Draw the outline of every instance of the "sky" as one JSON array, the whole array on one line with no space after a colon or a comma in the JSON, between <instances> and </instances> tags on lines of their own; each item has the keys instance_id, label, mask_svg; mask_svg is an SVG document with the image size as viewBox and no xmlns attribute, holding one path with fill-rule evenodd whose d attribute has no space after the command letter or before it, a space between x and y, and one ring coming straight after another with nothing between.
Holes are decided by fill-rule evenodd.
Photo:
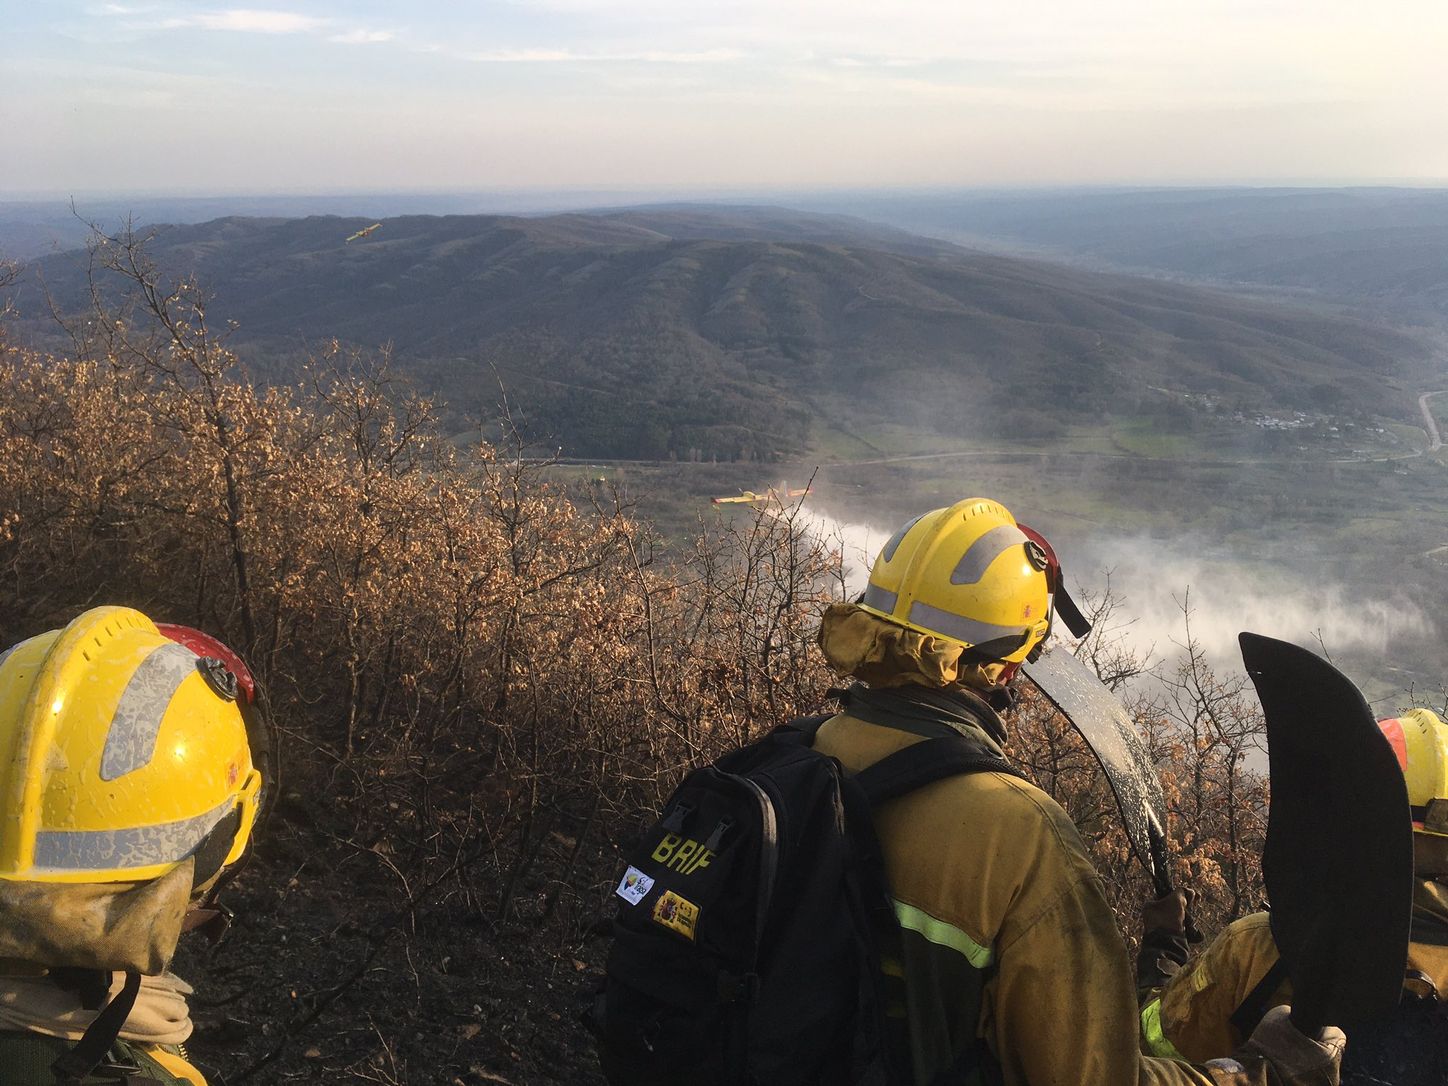
<instances>
[{"instance_id":1,"label":"sky","mask_svg":"<svg viewBox=\"0 0 1448 1086\"><path fill-rule=\"evenodd\" d=\"M1438 0L993 0L501 0L497 2L295 2L267 8L232 8L201 3L0 0L0 194L426 191L590 187L691 191L702 188L1017 186L1234 183L1448 182L1448 5Z\"/></svg>"}]
</instances>

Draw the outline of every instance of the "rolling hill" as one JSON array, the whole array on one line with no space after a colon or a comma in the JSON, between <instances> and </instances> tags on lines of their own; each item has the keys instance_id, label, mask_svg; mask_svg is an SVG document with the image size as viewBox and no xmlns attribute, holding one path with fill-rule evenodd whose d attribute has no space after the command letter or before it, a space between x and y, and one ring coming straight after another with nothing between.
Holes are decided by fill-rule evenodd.
<instances>
[{"instance_id":1,"label":"rolling hill","mask_svg":"<svg viewBox=\"0 0 1448 1086\"><path fill-rule=\"evenodd\" d=\"M462 419L493 409L501 379L535 435L585 455L773 459L809 448L812 422L823 416L864 426L885 422L942 434L977 433L1025 439L1136 409L1152 387L1214 396L1250 408L1317 408L1326 400L1370 412L1410 417L1415 405L1394 378L1404 360L1422 358L1419 342L1375 325L1200 289L978 253L849 218L766 209L665 207L543 217L411 216L388 219L366 239L345 240L372 220L321 216L298 219L226 218L198 225L155 228L149 254L169 274L195 274L214 295L211 316L238 321L237 348L282 379L308 347L333 337L363 345L393 344L398 367L441 394ZM75 253L49 256L34 265L63 309L80 312L86 302L84 259Z\"/></svg>"},{"instance_id":2,"label":"rolling hill","mask_svg":"<svg viewBox=\"0 0 1448 1086\"><path fill-rule=\"evenodd\" d=\"M871 194L819 197L804 205L846 212L962 243L1012 249L1100 267L1246 286L1314 292L1342 303L1421 321L1448 322L1448 189L1376 188L1270 188L1089 190L999 193Z\"/></svg>"}]
</instances>

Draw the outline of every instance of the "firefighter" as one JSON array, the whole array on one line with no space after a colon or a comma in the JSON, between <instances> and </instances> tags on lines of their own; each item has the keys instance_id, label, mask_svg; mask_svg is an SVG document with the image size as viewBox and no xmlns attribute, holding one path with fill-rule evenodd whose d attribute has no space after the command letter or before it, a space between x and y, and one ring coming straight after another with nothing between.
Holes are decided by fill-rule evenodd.
<instances>
[{"instance_id":1,"label":"firefighter","mask_svg":"<svg viewBox=\"0 0 1448 1086\"><path fill-rule=\"evenodd\" d=\"M255 706L256 688L243 663L220 643L195 629L157 625L135 609L107 606L90 609L65 626L22 641L0 656L0 1017L0 1077L9 1086L113 1082L206 1084L182 1048L192 1028L187 1001L191 988L167 971L182 931L215 924L221 916L213 893L244 858L262 803L267 744Z\"/></svg>"},{"instance_id":2,"label":"firefighter","mask_svg":"<svg viewBox=\"0 0 1448 1086\"><path fill-rule=\"evenodd\" d=\"M901 932L899 959L884 963L894 1023L919 1085L975 1082L1067 1086L1122 1086L1136 1083L1335 1084L1343 1034L1331 1027L1315 1038L1297 1032L1282 1012L1269 1015L1229 1066L1204 1067L1141 1055L1138 1043L1138 1007L1127 950L1085 846L1066 813L1044 792L1009 772L982 772L948 778L880 806L874 814ZM1012 676L1049 633L1060 570L1044 541L993 500L972 499L916 517L888 539L872 568L868 586L858 603L832 605L823 617L818 641L833 670L857 681L844 695L844 711L820 727L815 745L853 773L929 736L961 736L986 756L1003 757Z\"/></svg>"},{"instance_id":3,"label":"firefighter","mask_svg":"<svg viewBox=\"0 0 1448 1086\"><path fill-rule=\"evenodd\" d=\"M1402 999L1396 1016L1355 1031L1343 1064L1343 1082L1380 1082L1403 1086L1443 1082L1448 1063L1448 955L1448 726L1430 709L1418 708L1378 723L1405 774L1412 813L1415 881L1412 906L1412 932ZM1202 1059L1228 1054L1268 1009L1291 1001L1291 987L1271 933L1269 913L1258 912L1231 923L1199 957L1165 981L1164 989L1142 1009L1142 1040L1146 1051L1179 1058ZM1164 906L1150 940L1166 948L1179 920Z\"/></svg>"}]
</instances>

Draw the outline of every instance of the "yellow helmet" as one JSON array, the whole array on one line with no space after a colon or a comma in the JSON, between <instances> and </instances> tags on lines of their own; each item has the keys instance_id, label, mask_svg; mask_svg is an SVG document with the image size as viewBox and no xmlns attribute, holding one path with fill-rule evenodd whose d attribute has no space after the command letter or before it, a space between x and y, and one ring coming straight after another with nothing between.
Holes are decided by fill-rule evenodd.
<instances>
[{"instance_id":1,"label":"yellow helmet","mask_svg":"<svg viewBox=\"0 0 1448 1086\"><path fill-rule=\"evenodd\" d=\"M859 604L864 610L908 629L946 639L970 650L981 661L1020 663L1046 636L1050 628L1051 591L1046 550L1020 527L1007 509L990 499L974 498L923 514L903 526L888 540L872 567L868 586Z\"/></svg>"},{"instance_id":2,"label":"yellow helmet","mask_svg":"<svg viewBox=\"0 0 1448 1086\"><path fill-rule=\"evenodd\" d=\"M1380 721L1378 725L1394 750L1405 776L1415 831L1448 837L1448 726L1430 709L1418 708L1404 713L1399 717Z\"/></svg>"},{"instance_id":3,"label":"yellow helmet","mask_svg":"<svg viewBox=\"0 0 1448 1086\"><path fill-rule=\"evenodd\" d=\"M65 627L22 641L0 658L0 879L44 883L142 882L163 876L203 848L215 870L240 861L255 822L262 782L253 760L235 676L222 660L204 656L162 634L146 616L129 608L107 606L88 610Z\"/></svg>"}]
</instances>

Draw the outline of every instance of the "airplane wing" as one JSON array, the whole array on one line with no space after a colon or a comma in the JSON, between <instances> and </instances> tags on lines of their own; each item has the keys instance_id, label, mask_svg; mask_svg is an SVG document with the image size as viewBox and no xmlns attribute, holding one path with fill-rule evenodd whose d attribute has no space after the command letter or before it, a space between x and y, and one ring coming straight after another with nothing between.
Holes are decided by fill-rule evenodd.
<instances>
[{"instance_id":1,"label":"airplane wing","mask_svg":"<svg viewBox=\"0 0 1448 1086\"><path fill-rule=\"evenodd\" d=\"M766 495L759 495L749 491L746 491L736 496L716 497L710 500L715 504L749 503L766 500Z\"/></svg>"}]
</instances>

